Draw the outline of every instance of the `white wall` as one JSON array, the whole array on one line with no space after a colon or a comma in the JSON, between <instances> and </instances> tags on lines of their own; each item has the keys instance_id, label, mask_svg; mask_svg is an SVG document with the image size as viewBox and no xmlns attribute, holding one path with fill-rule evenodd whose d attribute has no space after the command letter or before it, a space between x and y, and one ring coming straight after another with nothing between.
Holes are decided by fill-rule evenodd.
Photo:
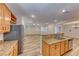
<instances>
[{"instance_id":1,"label":"white wall","mask_svg":"<svg viewBox=\"0 0 79 59\"><path fill-rule=\"evenodd\" d=\"M30 34L41 34L41 32L40 27L36 26L26 26L25 31L26 36L27 35Z\"/></svg>"},{"instance_id":2,"label":"white wall","mask_svg":"<svg viewBox=\"0 0 79 59\"><path fill-rule=\"evenodd\" d=\"M44 34L42 35L47 34L48 34L48 26L41 26L41 34Z\"/></svg>"},{"instance_id":3,"label":"white wall","mask_svg":"<svg viewBox=\"0 0 79 59\"><path fill-rule=\"evenodd\" d=\"M22 19L22 24L24 27L24 35L36 34L40 34L41 33L41 29L40 26L35 25L31 24L28 23L32 20L28 18L23 16ZM29 25L28 26L28 24L29 24Z\"/></svg>"},{"instance_id":4,"label":"white wall","mask_svg":"<svg viewBox=\"0 0 79 59\"><path fill-rule=\"evenodd\" d=\"M71 27L74 25L72 24L70 25L64 25L63 27L63 31L66 37L67 36L74 38L79 38L79 28L75 28Z\"/></svg>"},{"instance_id":5,"label":"white wall","mask_svg":"<svg viewBox=\"0 0 79 59\"><path fill-rule=\"evenodd\" d=\"M22 16L17 16L16 26L17 25L22 25Z\"/></svg>"},{"instance_id":6,"label":"white wall","mask_svg":"<svg viewBox=\"0 0 79 59\"><path fill-rule=\"evenodd\" d=\"M62 32L62 25L58 24L49 24L48 27L48 34L60 33Z\"/></svg>"},{"instance_id":7,"label":"white wall","mask_svg":"<svg viewBox=\"0 0 79 59\"><path fill-rule=\"evenodd\" d=\"M51 34L55 33L55 24L52 24L48 25L48 34Z\"/></svg>"}]
</instances>

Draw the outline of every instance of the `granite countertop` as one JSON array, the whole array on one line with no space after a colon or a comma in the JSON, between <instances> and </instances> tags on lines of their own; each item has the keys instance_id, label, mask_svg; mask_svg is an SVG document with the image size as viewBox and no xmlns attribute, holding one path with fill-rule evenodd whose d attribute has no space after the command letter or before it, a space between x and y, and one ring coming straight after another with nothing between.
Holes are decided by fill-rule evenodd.
<instances>
[{"instance_id":1,"label":"granite countertop","mask_svg":"<svg viewBox=\"0 0 79 59\"><path fill-rule=\"evenodd\" d=\"M42 40L48 44L53 44L59 42L66 40L70 40L74 38L72 38L64 37L63 39L59 39L53 38L49 38Z\"/></svg>"},{"instance_id":2,"label":"granite countertop","mask_svg":"<svg viewBox=\"0 0 79 59\"><path fill-rule=\"evenodd\" d=\"M10 50L14 44L15 43L19 40L13 40L11 41L5 41L1 44L0 45L0 56L7 56Z\"/></svg>"}]
</instances>

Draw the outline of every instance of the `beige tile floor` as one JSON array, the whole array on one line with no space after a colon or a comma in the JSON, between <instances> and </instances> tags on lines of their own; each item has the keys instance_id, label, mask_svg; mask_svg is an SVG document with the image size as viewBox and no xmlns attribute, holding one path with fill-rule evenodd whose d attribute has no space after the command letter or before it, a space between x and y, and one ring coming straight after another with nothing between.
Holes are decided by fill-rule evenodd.
<instances>
[{"instance_id":1,"label":"beige tile floor","mask_svg":"<svg viewBox=\"0 0 79 59\"><path fill-rule=\"evenodd\" d=\"M25 36L24 40L23 53L22 55L25 56L37 56L41 55L40 50L40 42L41 36L35 35L29 35L31 36L27 35L29 36Z\"/></svg>"},{"instance_id":2,"label":"beige tile floor","mask_svg":"<svg viewBox=\"0 0 79 59\"><path fill-rule=\"evenodd\" d=\"M41 36L37 35L31 35L27 36L27 34L24 38L24 40L23 53L19 56L42 56L41 50L42 42ZM79 39L74 39L73 42L73 50L65 54L64 56L79 56Z\"/></svg>"}]
</instances>

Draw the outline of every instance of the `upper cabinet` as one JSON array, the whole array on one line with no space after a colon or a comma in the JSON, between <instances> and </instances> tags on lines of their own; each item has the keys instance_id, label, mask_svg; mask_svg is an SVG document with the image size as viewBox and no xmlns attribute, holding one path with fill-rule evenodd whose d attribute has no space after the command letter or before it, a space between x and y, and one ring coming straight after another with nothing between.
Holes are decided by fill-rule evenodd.
<instances>
[{"instance_id":1,"label":"upper cabinet","mask_svg":"<svg viewBox=\"0 0 79 59\"><path fill-rule=\"evenodd\" d=\"M14 16L7 6L5 4L1 3L0 4L0 33L10 32L10 24L16 23L16 16L14 19L15 21L13 22L12 18L12 14Z\"/></svg>"}]
</instances>

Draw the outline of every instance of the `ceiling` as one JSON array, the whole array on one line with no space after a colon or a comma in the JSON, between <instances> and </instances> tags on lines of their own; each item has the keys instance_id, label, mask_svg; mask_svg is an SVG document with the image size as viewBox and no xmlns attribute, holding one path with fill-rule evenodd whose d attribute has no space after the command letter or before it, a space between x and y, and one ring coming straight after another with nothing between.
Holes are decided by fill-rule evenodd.
<instances>
[{"instance_id":1,"label":"ceiling","mask_svg":"<svg viewBox=\"0 0 79 59\"><path fill-rule=\"evenodd\" d=\"M79 4L77 3L7 3L8 7L13 11L16 16L24 16L30 18L31 20L32 21L36 23L43 24L56 22L67 21L68 22L74 20L74 18L75 18L79 17ZM62 9L63 10L69 11L66 13L62 13ZM30 16L32 15L36 16L33 18Z\"/></svg>"}]
</instances>

